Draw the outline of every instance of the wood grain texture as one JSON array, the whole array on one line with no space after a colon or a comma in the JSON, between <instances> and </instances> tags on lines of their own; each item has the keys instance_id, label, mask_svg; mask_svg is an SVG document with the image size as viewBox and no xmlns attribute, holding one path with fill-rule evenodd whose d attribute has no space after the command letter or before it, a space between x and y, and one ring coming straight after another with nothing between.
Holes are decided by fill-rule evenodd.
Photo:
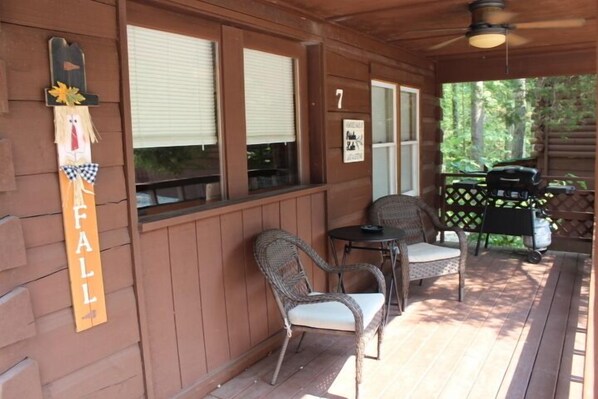
<instances>
[{"instance_id":1,"label":"wood grain texture","mask_svg":"<svg viewBox=\"0 0 598 399\"><path fill-rule=\"evenodd\" d=\"M8 97L11 101L36 101L44 104L44 94L42 89L50 87L50 74L48 48L48 39L53 36L63 37L70 43L78 43L85 54L87 87L88 92L99 96L101 106L106 103L118 103L120 98L119 86L120 78L118 54L116 40L98 37L92 31L88 34L78 32L71 27L62 29L56 28L41 29L32 27L27 27L20 24L4 23L2 29L4 39L0 44L0 58L4 59L6 63L8 81L12 83L8 86ZM10 0L1 6L23 5L23 14L36 15L49 21L52 15L59 9L77 1L73 0L66 1L49 13L44 14L43 7L52 7L53 2L44 0L40 3L41 8L33 1L28 0L23 2ZM87 6L76 6L77 16L84 14ZM78 3L85 4L94 4L94 2L87 1ZM74 12L70 11L63 15L73 16ZM98 14L98 22L103 17Z\"/></svg>"},{"instance_id":2,"label":"wood grain texture","mask_svg":"<svg viewBox=\"0 0 598 399\"><path fill-rule=\"evenodd\" d=\"M584 259L575 254L561 254L549 251L539 264L531 264L509 251L491 250L478 257L468 257L467 297L464 302L457 301L457 278L447 277L420 286L415 283L411 286L412 301L400 318L393 309L385 331L382 360L365 359L360 394L366 397L395 399L408 398L454 398L521 397L508 388L521 383L524 395L530 375L523 371L527 367L543 369L546 363L534 362L534 355L544 356L550 353L557 358L562 348L566 352L572 350L572 342L565 339L565 345L550 345L552 332L549 319L553 318L569 326L568 333L576 333L578 314L574 308L564 315L556 309L562 306L551 300L559 290L563 294L568 288L571 300L587 300L588 276L580 271ZM219 398L261 398L354 397L354 353L352 340L335 338L326 344L327 337L307 335L300 353L289 352L282 366L280 380L276 386L269 385L268 379L271 375L275 360L270 356L210 394ZM569 271L587 284L565 282L553 277L564 263L573 267ZM547 302L547 313L537 312L540 302ZM578 381L566 379L564 389L577 385ZM585 346L576 346L579 356L585 356ZM376 353L373 343L366 350L368 354ZM552 397L528 394L529 398ZM543 340L547 342L544 350L540 349ZM554 375L545 382L554 383ZM519 368L523 373L510 373Z\"/></svg>"},{"instance_id":3,"label":"wood grain texture","mask_svg":"<svg viewBox=\"0 0 598 399\"><path fill-rule=\"evenodd\" d=\"M333 51L328 51L326 58L326 70L329 75L357 80L360 81L370 81L370 67L367 62L350 58Z\"/></svg>"},{"instance_id":4,"label":"wood grain texture","mask_svg":"<svg viewBox=\"0 0 598 399\"><path fill-rule=\"evenodd\" d=\"M248 350L251 346L250 340L245 271L244 262L245 264L244 241L242 226L242 212L236 212L221 216L221 241L223 264L224 285L226 300L226 312L229 331L228 335L231 357L236 358Z\"/></svg>"},{"instance_id":5,"label":"wood grain texture","mask_svg":"<svg viewBox=\"0 0 598 399\"><path fill-rule=\"evenodd\" d=\"M84 397L93 398L109 397L113 399L123 399L136 398L144 394L143 374L141 364L141 357L138 345L134 345L109 356L48 384L43 387L43 394L46 399L80 398Z\"/></svg>"},{"instance_id":6,"label":"wood grain texture","mask_svg":"<svg viewBox=\"0 0 598 399\"><path fill-rule=\"evenodd\" d=\"M6 70L6 65L4 60L0 59L0 114L9 113L8 90L8 82Z\"/></svg>"},{"instance_id":7,"label":"wood grain texture","mask_svg":"<svg viewBox=\"0 0 598 399\"><path fill-rule=\"evenodd\" d=\"M8 216L0 218L0 272L5 270L12 269L17 267L24 266L27 262L24 234L21 220L19 218L12 216Z\"/></svg>"},{"instance_id":8,"label":"wood grain texture","mask_svg":"<svg viewBox=\"0 0 598 399\"><path fill-rule=\"evenodd\" d=\"M142 259L144 270L143 281L144 287L150 295L145 297L147 310L148 335L146 344L150 347L151 362L154 380L153 388L157 398L163 398L172 396L181 389L181 378L180 373L173 298L168 237L167 229L142 235L141 239Z\"/></svg>"},{"instance_id":9,"label":"wood grain texture","mask_svg":"<svg viewBox=\"0 0 598 399\"><path fill-rule=\"evenodd\" d=\"M200 259L199 272L201 299L207 306L203 308L204 335L208 372L215 370L230 359L230 347L228 336L227 315L224 280L223 262L221 242L221 231L220 218L215 217L196 222L198 259Z\"/></svg>"},{"instance_id":10,"label":"wood grain texture","mask_svg":"<svg viewBox=\"0 0 598 399\"><path fill-rule=\"evenodd\" d=\"M38 1L28 0L23 1L13 0L5 0L2 5L3 21L20 25L68 32L73 31L92 36L104 37L114 39L116 38L116 12L115 7L97 2L82 2L74 0L66 0L58 4L49 0ZM77 10L75 21L73 10Z\"/></svg>"},{"instance_id":11,"label":"wood grain texture","mask_svg":"<svg viewBox=\"0 0 598 399\"><path fill-rule=\"evenodd\" d=\"M508 79L543 76L556 76L595 73L596 64L595 57L595 46L585 49L567 51L563 54L554 53L509 55L509 72L507 76L504 66L504 54L488 57L478 57L471 59L449 59L439 62L437 66L438 74L437 79L438 83L447 83L471 81Z\"/></svg>"},{"instance_id":12,"label":"wood grain texture","mask_svg":"<svg viewBox=\"0 0 598 399\"><path fill-rule=\"evenodd\" d=\"M369 81L361 81L339 77L329 75L326 81L326 89L327 105L328 111L335 112L356 112L366 114L371 113L370 102L370 92ZM338 106L340 97L336 94L339 89L343 90L343 94L341 107Z\"/></svg>"},{"instance_id":13,"label":"wood grain texture","mask_svg":"<svg viewBox=\"0 0 598 399\"><path fill-rule=\"evenodd\" d=\"M0 375L0 398L16 398L39 399L43 399L38 366L34 360L26 359L21 362L6 372Z\"/></svg>"},{"instance_id":14,"label":"wood grain texture","mask_svg":"<svg viewBox=\"0 0 598 399\"><path fill-rule=\"evenodd\" d=\"M222 42L221 63L222 107L226 110L236 110L232 112L226 112L223 116L223 127L227 135L224 148L225 163L229 171L226 186L226 191L229 199L236 199L247 195L248 191L247 166L247 157L244 92L243 74L239 72L244 70L243 51L243 31L239 29L225 26L222 30Z\"/></svg>"},{"instance_id":15,"label":"wood grain texture","mask_svg":"<svg viewBox=\"0 0 598 399\"><path fill-rule=\"evenodd\" d=\"M280 330L282 323L281 315L270 287L268 287L267 292L268 326L269 336ZM280 205L279 203L272 203L274 204L269 204L262 207L263 226L264 230L276 228L281 228Z\"/></svg>"},{"instance_id":16,"label":"wood grain texture","mask_svg":"<svg viewBox=\"0 0 598 399\"><path fill-rule=\"evenodd\" d=\"M168 229L168 235L170 262L172 272L173 304L175 311L175 319L182 387L187 386L207 372L205 347L199 343L204 342L203 321L201 317L203 305L201 301L199 282L199 268L195 224L189 223L184 225L174 226Z\"/></svg>"},{"instance_id":17,"label":"wood grain texture","mask_svg":"<svg viewBox=\"0 0 598 399\"><path fill-rule=\"evenodd\" d=\"M16 189L15 169L13 159L13 153L11 141L3 138L4 139L0 139L0 192L11 191L17 190Z\"/></svg>"},{"instance_id":18,"label":"wood grain texture","mask_svg":"<svg viewBox=\"0 0 598 399\"><path fill-rule=\"evenodd\" d=\"M249 323L250 327L251 345L255 345L268 337L268 318L266 293L269 288L263 275L260 271L254 257L253 245L255 238L263 229L262 218L262 211L261 207L255 207L243 211L243 235L245 239L244 245L245 263L245 271L247 288L248 310Z\"/></svg>"},{"instance_id":19,"label":"wood grain texture","mask_svg":"<svg viewBox=\"0 0 598 399\"><path fill-rule=\"evenodd\" d=\"M28 260L27 265L11 270L0 272L0 295L4 295L15 287L36 279L66 268L67 263L64 242L57 243L38 247L28 250L27 256Z\"/></svg>"},{"instance_id":20,"label":"wood grain texture","mask_svg":"<svg viewBox=\"0 0 598 399\"><path fill-rule=\"evenodd\" d=\"M41 380L44 385L72 373L81 368L102 359L139 342L138 326L136 315L136 303L132 286L106 296L108 322L81 333L76 333L72 309L67 308L40 318L36 320L37 328L36 340L29 340L25 353L39 363ZM62 345L66 341L70 345Z\"/></svg>"},{"instance_id":21,"label":"wood grain texture","mask_svg":"<svg viewBox=\"0 0 598 399\"><path fill-rule=\"evenodd\" d=\"M30 292L33 310L36 318L73 306L71 301L68 272L65 268L58 271L26 283L24 287L28 288ZM105 250L101 252L101 258L103 270L105 293L109 294L131 286L133 285L132 263L130 253L131 250L130 245L122 245Z\"/></svg>"},{"instance_id":22,"label":"wood grain texture","mask_svg":"<svg viewBox=\"0 0 598 399\"><path fill-rule=\"evenodd\" d=\"M0 314L2 314L2 318L0 318L0 349L12 344L26 339L35 336L36 332L36 327L29 290L19 286L9 293L0 298Z\"/></svg>"}]
</instances>

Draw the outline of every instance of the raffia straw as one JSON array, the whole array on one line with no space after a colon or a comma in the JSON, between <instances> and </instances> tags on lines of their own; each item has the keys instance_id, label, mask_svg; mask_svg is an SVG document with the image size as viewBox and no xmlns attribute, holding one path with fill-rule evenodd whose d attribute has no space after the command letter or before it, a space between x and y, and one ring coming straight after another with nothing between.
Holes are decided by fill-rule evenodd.
<instances>
[{"instance_id":1,"label":"raffia straw","mask_svg":"<svg viewBox=\"0 0 598 399\"><path fill-rule=\"evenodd\" d=\"M55 137L55 143L60 144L66 144L70 138L71 132L71 126L68 120L68 115L75 114L79 115L85 139L92 143L97 142L99 135L93 123L87 106L56 106L54 109Z\"/></svg>"},{"instance_id":2,"label":"raffia straw","mask_svg":"<svg viewBox=\"0 0 598 399\"><path fill-rule=\"evenodd\" d=\"M83 180L82 180L81 176L77 176L76 180L74 181L69 180L69 187L67 193L73 190L74 203L73 201L74 206L81 206L85 204L84 197L84 193L86 194L95 195L93 191L85 189Z\"/></svg>"}]
</instances>

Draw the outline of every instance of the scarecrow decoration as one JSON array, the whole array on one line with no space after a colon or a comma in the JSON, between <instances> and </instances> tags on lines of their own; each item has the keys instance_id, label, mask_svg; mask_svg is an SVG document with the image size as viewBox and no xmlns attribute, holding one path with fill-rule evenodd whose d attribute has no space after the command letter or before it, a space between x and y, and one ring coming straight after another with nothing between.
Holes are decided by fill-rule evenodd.
<instances>
[{"instance_id":1,"label":"scarecrow decoration","mask_svg":"<svg viewBox=\"0 0 598 399\"><path fill-rule=\"evenodd\" d=\"M85 330L107 321L96 214L94 185L100 166L92 162L91 153L91 144L97 142L98 136L91 120L88 106L98 105L98 96L86 93L84 54L77 44L68 45L65 39L55 37L49 40L52 89L46 89L46 105L54 107L55 142L57 146L59 169L59 179L62 201L63 220L72 298L77 332Z\"/></svg>"}]
</instances>

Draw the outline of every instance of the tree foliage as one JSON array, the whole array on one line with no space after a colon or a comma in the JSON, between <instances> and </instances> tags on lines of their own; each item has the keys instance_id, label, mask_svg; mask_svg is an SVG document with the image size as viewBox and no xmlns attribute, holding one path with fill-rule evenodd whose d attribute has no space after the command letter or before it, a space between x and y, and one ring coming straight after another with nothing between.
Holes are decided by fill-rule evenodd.
<instances>
[{"instance_id":1,"label":"tree foliage","mask_svg":"<svg viewBox=\"0 0 598 399\"><path fill-rule=\"evenodd\" d=\"M595 100L596 84L595 75L584 75L480 82L475 84L469 83L444 84L441 105L444 117L440 124L445 136L442 145L445 172L473 171L492 166L496 162L531 156L534 131L556 125L563 127L573 127L585 118L595 118L596 105ZM472 135L477 105L483 106L483 145L472 150Z\"/></svg>"}]
</instances>

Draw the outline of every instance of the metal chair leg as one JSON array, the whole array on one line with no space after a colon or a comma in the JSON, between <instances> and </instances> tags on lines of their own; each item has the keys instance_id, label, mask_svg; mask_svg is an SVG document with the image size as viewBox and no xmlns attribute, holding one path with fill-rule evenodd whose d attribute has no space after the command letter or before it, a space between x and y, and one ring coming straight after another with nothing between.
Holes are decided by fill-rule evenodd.
<instances>
[{"instance_id":1,"label":"metal chair leg","mask_svg":"<svg viewBox=\"0 0 598 399\"><path fill-rule=\"evenodd\" d=\"M301 346L306 334L306 332L303 332L301 336L300 340L296 348L296 353L298 353L300 352Z\"/></svg>"},{"instance_id":2,"label":"metal chair leg","mask_svg":"<svg viewBox=\"0 0 598 399\"><path fill-rule=\"evenodd\" d=\"M275 385L277 380L278 376L285 354L290 338L289 334L285 334L285 339L281 348L279 356L276 367L271 383L271 385Z\"/></svg>"}]
</instances>

